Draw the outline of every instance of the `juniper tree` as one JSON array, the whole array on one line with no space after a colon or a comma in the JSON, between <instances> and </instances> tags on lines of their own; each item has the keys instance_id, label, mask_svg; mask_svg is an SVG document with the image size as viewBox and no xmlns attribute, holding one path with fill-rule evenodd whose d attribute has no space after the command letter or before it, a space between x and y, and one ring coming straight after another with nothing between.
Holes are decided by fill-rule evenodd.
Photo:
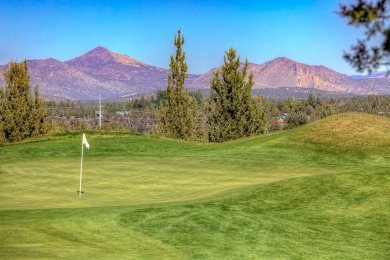
<instances>
[{"instance_id":1,"label":"juniper tree","mask_svg":"<svg viewBox=\"0 0 390 260\"><path fill-rule=\"evenodd\" d=\"M44 134L48 132L49 132L51 126L49 120L47 120L47 113L45 104L43 99L39 97L39 87L35 85L34 92L34 97L32 109L32 113L31 132L31 136L36 136Z\"/></svg>"},{"instance_id":2,"label":"juniper tree","mask_svg":"<svg viewBox=\"0 0 390 260\"><path fill-rule=\"evenodd\" d=\"M254 83L252 73L250 73L246 81L247 74L248 62L247 59L241 71L239 71L240 65L240 57L236 57L236 50L232 48L225 52L224 61L221 71L217 70L211 82L211 87L208 107L206 112L208 117L209 133L209 141L214 142L221 142L251 135L265 132L265 126L266 122L265 115L256 105L252 99L251 93L251 89Z\"/></svg>"},{"instance_id":3,"label":"juniper tree","mask_svg":"<svg viewBox=\"0 0 390 260\"><path fill-rule=\"evenodd\" d=\"M35 100L30 92L30 78L28 74L27 62L26 61L19 63L12 61L10 62L9 69L4 71L4 78L6 82L5 88L0 95L0 122L1 128L0 138L2 138L9 142L19 141L28 137L48 132L49 128L49 125L46 119L45 103L39 98L38 87L35 88Z\"/></svg>"},{"instance_id":4,"label":"juniper tree","mask_svg":"<svg viewBox=\"0 0 390 260\"><path fill-rule=\"evenodd\" d=\"M170 57L170 67L168 75L167 98L167 106L159 110L157 131L164 136L172 138L188 140L200 140L204 133L203 122L200 120L196 103L189 95L187 90L184 85L188 69L185 59L185 53L182 48L184 42L184 38L181 34L181 30L179 28L177 36L174 37L174 44L176 48L176 55Z\"/></svg>"}]
</instances>

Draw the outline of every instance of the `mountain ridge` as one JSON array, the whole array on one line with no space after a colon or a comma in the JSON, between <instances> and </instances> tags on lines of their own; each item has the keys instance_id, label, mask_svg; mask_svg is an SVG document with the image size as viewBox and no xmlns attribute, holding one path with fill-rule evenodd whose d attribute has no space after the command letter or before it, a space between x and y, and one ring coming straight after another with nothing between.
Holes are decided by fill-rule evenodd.
<instances>
[{"instance_id":1,"label":"mountain ridge","mask_svg":"<svg viewBox=\"0 0 390 260\"><path fill-rule=\"evenodd\" d=\"M105 99L115 99L149 93L162 89L166 89L168 69L161 68L144 63L129 56L113 52L102 46L98 46L84 54L63 62L59 61L54 58L27 60L30 77L31 85L39 85L41 95L48 99L93 100L100 93ZM291 87L354 94L390 94L390 79L384 78L371 78L355 79L321 65L309 65L297 62L286 57L279 57L261 64L248 63L248 73L254 73L254 90ZM222 67L218 67L199 75L190 74L186 81L186 86L190 89L208 89L215 71ZM5 83L2 72L0 78L0 86L4 86ZM8 64L0 66L1 72L7 68Z\"/></svg>"},{"instance_id":2,"label":"mountain ridge","mask_svg":"<svg viewBox=\"0 0 390 260\"><path fill-rule=\"evenodd\" d=\"M148 65L144 63L129 56L116 53L111 51L104 47L100 46L99 46L84 54L66 61L63 63L70 64L74 64L78 65L84 62L89 63L91 59L92 61L97 59L97 57L100 61L107 62L112 61L113 59L118 62L127 65L129 65L138 67L142 65L147 66Z\"/></svg>"},{"instance_id":3,"label":"mountain ridge","mask_svg":"<svg viewBox=\"0 0 390 260\"><path fill-rule=\"evenodd\" d=\"M378 78L390 78L389 72L385 71L378 71L368 75L352 75L351 78L358 79L363 79Z\"/></svg>"}]
</instances>

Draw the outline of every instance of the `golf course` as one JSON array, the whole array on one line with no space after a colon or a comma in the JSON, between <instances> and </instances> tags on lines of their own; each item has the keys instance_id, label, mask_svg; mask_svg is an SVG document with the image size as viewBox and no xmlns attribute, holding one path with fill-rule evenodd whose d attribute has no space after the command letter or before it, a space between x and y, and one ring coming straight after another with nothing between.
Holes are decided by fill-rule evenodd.
<instances>
[{"instance_id":1,"label":"golf course","mask_svg":"<svg viewBox=\"0 0 390 260\"><path fill-rule=\"evenodd\" d=\"M85 132L91 149L84 148L82 197L76 195L79 188L82 133L52 134L12 144L0 146L0 259L219 259L390 259L390 118L362 113L346 113L332 116L294 129L216 144L179 141L151 135L144 135L125 132Z\"/></svg>"}]
</instances>

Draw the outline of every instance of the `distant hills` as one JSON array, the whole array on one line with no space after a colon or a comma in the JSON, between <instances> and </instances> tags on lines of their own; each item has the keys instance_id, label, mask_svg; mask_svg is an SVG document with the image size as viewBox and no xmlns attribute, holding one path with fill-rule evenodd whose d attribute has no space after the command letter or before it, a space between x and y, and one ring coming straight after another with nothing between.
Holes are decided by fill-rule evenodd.
<instances>
[{"instance_id":1,"label":"distant hills","mask_svg":"<svg viewBox=\"0 0 390 260\"><path fill-rule=\"evenodd\" d=\"M351 76L352 78L357 79L361 79L378 78L386 78L390 79L390 74L388 72L384 71L380 71L367 75L355 75Z\"/></svg>"},{"instance_id":2,"label":"distant hills","mask_svg":"<svg viewBox=\"0 0 390 260\"><path fill-rule=\"evenodd\" d=\"M98 47L83 55L64 62L53 59L33 60L27 60L32 85L39 85L42 96L48 99L95 100L100 91L102 98L111 99L126 98L137 95L155 92L161 89L166 89L168 70L149 65L125 55L112 52L103 47ZM262 64L249 63L249 71L253 73L255 83L253 90L261 93L261 90L283 89L290 88L312 92L320 91L350 94L390 94L390 79L381 75L374 77L354 78L334 71L323 66L312 66L296 62L285 57L281 57ZM208 89L213 73L214 69L200 75L189 75L185 85L190 89L199 89L204 90ZM7 68L8 64L0 66L0 85L4 87L3 71Z\"/></svg>"},{"instance_id":3,"label":"distant hills","mask_svg":"<svg viewBox=\"0 0 390 260\"><path fill-rule=\"evenodd\" d=\"M373 78L355 79L343 74L337 72L323 66L313 66L300 63L284 57L281 57L259 65L253 63L249 64L249 71L253 73L255 84L253 87L254 90L274 88L297 88L319 90L323 91L362 95L367 94L390 94L390 79L384 78ZM209 87L209 83L213 75L212 70L199 76L189 87L196 89Z\"/></svg>"}]
</instances>

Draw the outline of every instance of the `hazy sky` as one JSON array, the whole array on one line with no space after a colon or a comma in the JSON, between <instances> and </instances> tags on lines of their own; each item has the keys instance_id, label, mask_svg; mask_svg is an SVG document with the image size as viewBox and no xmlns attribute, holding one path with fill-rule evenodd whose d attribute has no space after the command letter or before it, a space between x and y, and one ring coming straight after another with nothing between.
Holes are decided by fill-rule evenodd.
<instances>
[{"instance_id":1,"label":"hazy sky","mask_svg":"<svg viewBox=\"0 0 390 260\"><path fill-rule=\"evenodd\" d=\"M231 47L235 47L242 59L248 58L250 62L259 64L278 57L284 56L296 61L312 65L323 65L342 73L350 75L357 74L342 58L343 50L349 50L351 44L355 43L357 38L362 36L362 31L347 25L347 20L341 18L334 12L339 9L337 0L290 0L192 1L188 0L168 1L131 1L98 1L66 1L0 0L1 23L0 28L0 64L5 64L11 59L36 59L53 58L63 61L79 56L98 46L103 46L114 52L121 53L155 66L169 68L169 56L174 54L173 37L180 26L185 38L184 49L186 53L189 72L199 74L222 64L224 52ZM355 2L351 0L339 0L344 3Z\"/></svg>"}]
</instances>

